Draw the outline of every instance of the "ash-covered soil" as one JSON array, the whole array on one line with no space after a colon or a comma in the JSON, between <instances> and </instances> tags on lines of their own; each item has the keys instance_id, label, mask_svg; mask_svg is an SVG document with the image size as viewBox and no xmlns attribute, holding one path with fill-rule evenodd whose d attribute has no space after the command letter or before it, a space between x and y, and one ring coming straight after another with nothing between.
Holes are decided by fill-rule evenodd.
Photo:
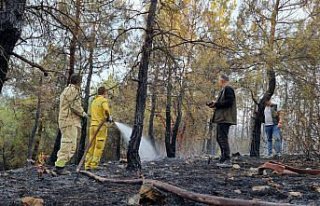
<instances>
[{"instance_id":1,"label":"ash-covered soil","mask_svg":"<svg viewBox=\"0 0 320 206\"><path fill-rule=\"evenodd\" d=\"M309 175L285 175L281 176L270 173L262 175L256 175L254 169L268 160L264 159L259 159L247 157L240 157L233 160L234 164L238 164L241 168L220 168L215 165L216 161L212 161L208 164L208 157L199 157L191 159L165 159L157 161L143 163L143 168L142 173L145 178L159 180L194 192L230 198L237 198L249 200L255 199L279 203L290 203L296 205L320 205L320 177ZM75 166L71 166L67 168L72 171L72 175L54 177L50 175L46 174L42 180L38 179L37 169L34 167L23 168L0 173L0 205L21 205L21 198L28 196L44 199L44 205L81 205L85 206L92 205L127 205L128 199L139 192L140 186L136 185L107 183L101 183L75 172ZM110 162L94 173L104 177L119 179L129 179L125 169L126 165L118 162ZM299 156L287 157L281 157L279 161L288 165L304 169L309 168L316 169L320 169L319 159L308 161L303 157ZM184 199L167 193L167 197L165 201L165 205L204 205ZM252 190L256 186L263 186L261 190Z\"/></svg>"}]
</instances>

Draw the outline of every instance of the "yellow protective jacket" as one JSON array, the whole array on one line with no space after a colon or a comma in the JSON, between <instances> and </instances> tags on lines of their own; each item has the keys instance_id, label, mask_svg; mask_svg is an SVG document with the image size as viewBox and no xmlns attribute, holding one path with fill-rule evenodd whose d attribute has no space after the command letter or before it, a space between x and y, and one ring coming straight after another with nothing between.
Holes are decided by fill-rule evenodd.
<instances>
[{"instance_id":1,"label":"yellow protective jacket","mask_svg":"<svg viewBox=\"0 0 320 206\"><path fill-rule=\"evenodd\" d=\"M109 104L107 99L101 95L97 95L94 99L91 104L91 126L96 126L100 124L100 122L104 121L109 117L110 113Z\"/></svg>"},{"instance_id":2,"label":"yellow protective jacket","mask_svg":"<svg viewBox=\"0 0 320 206\"><path fill-rule=\"evenodd\" d=\"M74 126L81 127L81 117L85 116L86 114L83 109L81 105L81 102L80 89L75 86L76 85L69 84L60 95L59 116L59 127L62 128L69 126Z\"/></svg>"}]
</instances>

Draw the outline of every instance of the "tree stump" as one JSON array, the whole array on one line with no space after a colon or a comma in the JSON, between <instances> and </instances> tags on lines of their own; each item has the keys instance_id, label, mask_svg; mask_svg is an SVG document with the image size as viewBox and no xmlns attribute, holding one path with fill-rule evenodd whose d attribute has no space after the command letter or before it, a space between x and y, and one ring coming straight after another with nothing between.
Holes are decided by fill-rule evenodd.
<instances>
[{"instance_id":1,"label":"tree stump","mask_svg":"<svg viewBox=\"0 0 320 206\"><path fill-rule=\"evenodd\" d=\"M166 195L162 192L156 188L151 185L153 184L145 183L141 186L139 193L140 195L140 199L139 203L141 204L152 205L163 205L165 202Z\"/></svg>"}]
</instances>

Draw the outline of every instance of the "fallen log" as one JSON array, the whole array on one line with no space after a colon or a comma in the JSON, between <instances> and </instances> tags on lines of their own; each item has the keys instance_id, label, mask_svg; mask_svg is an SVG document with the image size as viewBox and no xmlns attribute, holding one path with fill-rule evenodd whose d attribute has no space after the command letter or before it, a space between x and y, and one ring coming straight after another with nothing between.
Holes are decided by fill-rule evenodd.
<instances>
[{"instance_id":1,"label":"fallen log","mask_svg":"<svg viewBox=\"0 0 320 206\"><path fill-rule=\"evenodd\" d=\"M263 174L263 171L267 169L271 169L272 170L278 174L282 175L283 174L303 174L316 175L320 175L320 170L316 170L316 169L311 170L301 169L293 167L283 164L279 162L271 161L267 161L269 162L266 162L258 168L258 174Z\"/></svg>"},{"instance_id":2,"label":"fallen log","mask_svg":"<svg viewBox=\"0 0 320 206\"><path fill-rule=\"evenodd\" d=\"M146 179L126 179L126 180L106 178L99 176L90 172L81 170L80 173L81 173L100 182L107 182L125 184L149 184L158 189L168 192L172 193L180 197L194 201L210 205L221 205L230 206L234 205L243 206L256 206L260 205L267 206L286 206L292 204L282 203L275 203L256 200L251 200L237 199L227 198L202 194L186 190L170 184L156 180Z\"/></svg>"},{"instance_id":3,"label":"fallen log","mask_svg":"<svg viewBox=\"0 0 320 206\"><path fill-rule=\"evenodd\" d=\"M123 179L125 180L119 179L105 178L97 175L91 172L84 170L80 170L79 172L83 174L100 182L118 183L121 184L141 184L143 183L143 179L142 178L134 179Z\"/></svg>"}]
</instances>

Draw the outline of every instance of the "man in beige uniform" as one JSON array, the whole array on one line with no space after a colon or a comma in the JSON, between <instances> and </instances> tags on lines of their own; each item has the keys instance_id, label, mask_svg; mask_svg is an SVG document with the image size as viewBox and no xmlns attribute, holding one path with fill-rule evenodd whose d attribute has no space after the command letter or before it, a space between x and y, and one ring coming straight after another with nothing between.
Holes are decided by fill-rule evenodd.
<instances>
[{"instance_id":1,"label":"man in beige uniform","mask_svg":"<svg viewBox=\"0 0 320 206\"><path fill-rule=\"evenodd\" d=\"M80 135L81 131L81 118L88 117L81 105L80 86L81 80L79 75L73 74L70 78L70 83L64 90L60 96L59 119L59 127L62 133L61 144L60 150L58 151L57 158L55 165L56 169L55 170L58 175L70 174L64 168L66 164L72 157L75 153L77 145L77 140Z\"/></svg>"}]
</instances>

